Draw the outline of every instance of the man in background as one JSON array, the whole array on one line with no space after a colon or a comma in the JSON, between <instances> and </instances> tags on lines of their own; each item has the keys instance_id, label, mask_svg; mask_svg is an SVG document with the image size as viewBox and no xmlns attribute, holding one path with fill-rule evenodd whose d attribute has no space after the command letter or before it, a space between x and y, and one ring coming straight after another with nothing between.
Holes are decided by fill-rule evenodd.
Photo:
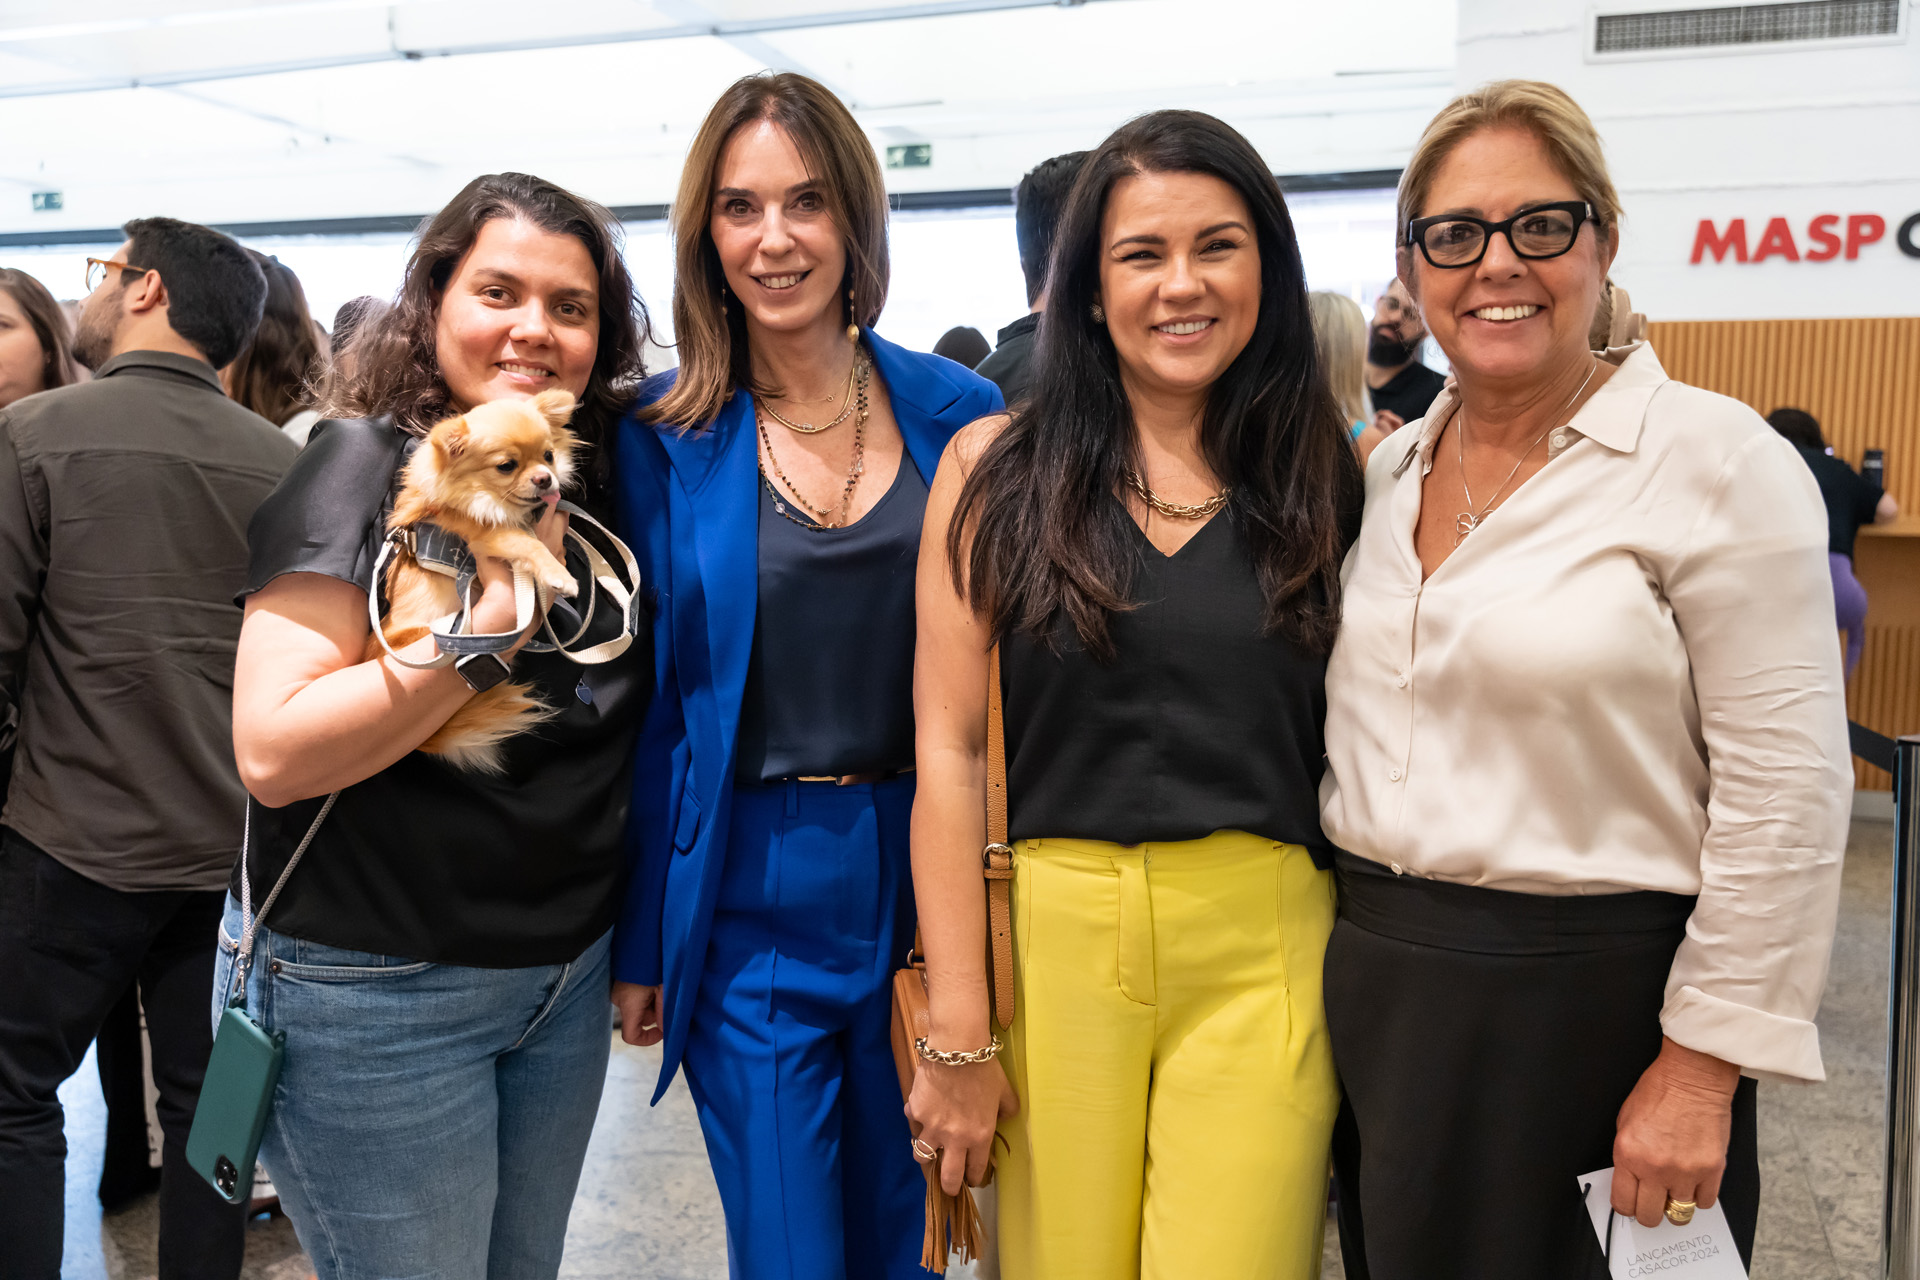
<instances>
[{"instance_id":1,"label":"man in background","mask_svg":"<svg viewBox=\"0 0 1920 1280\"><path fill-rule=\"evenodd\" d=\"M0 410L0 700L18 700L19 732L10 790L0 822L0 1128L0 1277L57 1277L62 1255L65 1141L57 1087L73 1073L115 1001L135 982L147 1017L163 1142L158 1271L162 1280L233 1280L244 1251L244 1206L229 1206L187 1166L184 1149L211 1045L210 991L224 890L239 841L244 801L231 750L231 685L251 514L293 461L297 448L271 424L227 399L217 373L254 335L267 291L261 271L235 241L202 226L156 217L126 223L127 241L106 261L89 265L93 288L80 313L74 353L96 378Z\"/></svg>"},{"instance_id":2,"label":"man in background","mask_svg":"<svg viewBox=\"0 0 1920 1280\"><path fill-rule=\"evenodd\" d=\"M1067 197L1088 153L1080 150L1048 159L1024 176L1015 192L1015 227L1020 261L1025 280L1030 313L998 331L995 350L974 371L998 385L1008 406L1027 397L1035 333L1046 302L1046 271L1055 235Z\"/></svg>"},{"instance_id":3,"label":"man in background","mask_svg":"<svg viewBox=\"0 0 1920 1280\"><path fill-rule=\"evenodd\" d=\"M1419 362L1417 355L1428 333L1415 305L1397 278L1377 300L1366 359L1365 376L1374 410L1372 427L1380 439L1407 423L1423 417L1445 383L1444 376Z\"/></svg>"}]
</instances>

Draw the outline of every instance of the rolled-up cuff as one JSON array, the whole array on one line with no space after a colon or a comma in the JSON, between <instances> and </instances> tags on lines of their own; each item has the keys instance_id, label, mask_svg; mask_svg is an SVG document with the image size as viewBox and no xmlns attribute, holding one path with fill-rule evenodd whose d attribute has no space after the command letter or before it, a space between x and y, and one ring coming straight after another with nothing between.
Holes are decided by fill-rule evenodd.
<instances>
[{"instance_id":1,"label":"rolled-up cuff","mask_svg":"<svg viewBox=\"0 0 1920 1280\"><path fill-rule=\"evenodd\" d=\"M1731 1062L1753 1077L1817 1083L1826 1079L1818 1041L1818 1029L1812 1021L1786 1017L1716 997L1691 986L1683 986L1669 994L1660 1017L1665 1035L1684 1047Z\"/></svg>"}]
</instances>

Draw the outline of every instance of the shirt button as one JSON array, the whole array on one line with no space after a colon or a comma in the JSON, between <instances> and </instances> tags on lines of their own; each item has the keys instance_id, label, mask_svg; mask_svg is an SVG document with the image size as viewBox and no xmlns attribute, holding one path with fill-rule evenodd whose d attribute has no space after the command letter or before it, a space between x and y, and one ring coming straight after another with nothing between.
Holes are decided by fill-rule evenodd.
<instances>
[{"instance_id":1,"label":"shirt button","mask_svg":"<svg viewBox=\"0 0 1920 1280\"><path fill-rule=\"evenodd\" d=\"M1390 771L1390 780L1396 782L1400 781L1402 776L1402 770L1395 768Z\"/></svg>"},{"instance_id":2,"label":"shirt button","mask_svg":"<svg viewBox=\"0 0 1920 1280\"><path fill-rule=\"evenodd\" d=\"M1550 438L1550 446L1556 450L1565 448L1567 444L1567 437L1564 432L1555 432Z\"/></svg>"},{"instance_id":3,"label":"shirt button","mask_svg":"<svg viewBox=\"0 0 1920 1280\"><path fill-rule=\"evenodd\" d=\"M1408 676L1403 672L1396 677L1396 686L1404 689L1409 684Z\"/></svg>"},{"instance_id":4,"label":"shirt button","mask_svg":"<svg viewBox=\"0 0 1920 1280\"><path fill-rule=\"evenodd\" d=\"M1390 863L1390 870L1396 875L1400 875L1404 874L1402 866L1397 862Z\"/></svg>"}]
</instances>

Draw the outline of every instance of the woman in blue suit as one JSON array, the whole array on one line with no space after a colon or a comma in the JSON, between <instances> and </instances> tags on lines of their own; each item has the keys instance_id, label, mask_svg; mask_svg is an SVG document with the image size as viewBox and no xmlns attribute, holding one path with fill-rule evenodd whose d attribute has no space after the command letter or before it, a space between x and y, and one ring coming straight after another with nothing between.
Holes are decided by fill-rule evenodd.
<instances>
[{"instance_id":1,"label":"woman in blue suit","mask_svg":"<svg viewBox=\"0 0 1920 1280\"><path fill-rule=\"evenodd\" d=\"M658 597L656 687L636 757L632 883L615 942L615 996L629 1043L666 1042L660 1092L684 1063L727 1216L731 1274L765 1280L919 1277L923 1192L891 1060L889 984L913 931L908 829L913 790L914 575L927 488L945 444L962 425L1002 407L992 385L943 358L909 353L866 330L883 305L888 281L885 187L872 148L846 108L821 85L795 74L747 77L723 94L695 139L677 198L675 328L682 367L647 384L617 453L623 513Z\"/></svg>"}]
</instances>

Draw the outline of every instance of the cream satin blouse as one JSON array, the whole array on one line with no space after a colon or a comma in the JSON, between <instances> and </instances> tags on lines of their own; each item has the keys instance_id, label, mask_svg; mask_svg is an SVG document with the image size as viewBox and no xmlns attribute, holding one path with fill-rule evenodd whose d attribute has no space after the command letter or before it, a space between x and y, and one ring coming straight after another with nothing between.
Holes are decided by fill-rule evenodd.
<instances>
[{"instance_id":1,"label":"cream satin blouse","mask_svg":"<svg viewBox=\"0 0 1920 1280\"><path fill-rule=\"evenodd\" d=\"M1814 1019L1825 983L1850 809L1851 776L1823 506L1808 466L1756 413L1736 401L1670 380L1650 347L1638 344L1607 353L1617 372L1548 444L1550 462L1488 517L1423 585L1413 537L1435 440L1459 403L1451 382L1426 416L1381 443L1369 461L1364 528L1345 565L1343 625L1329 665L1323 824L1333 843L1403 874L1536 894L1599 894L1645 889L1699 896L1668 981L1661 1023L1670 1038L1764 1076L1824 1079Z\"/></svg>"}]
</instances>

